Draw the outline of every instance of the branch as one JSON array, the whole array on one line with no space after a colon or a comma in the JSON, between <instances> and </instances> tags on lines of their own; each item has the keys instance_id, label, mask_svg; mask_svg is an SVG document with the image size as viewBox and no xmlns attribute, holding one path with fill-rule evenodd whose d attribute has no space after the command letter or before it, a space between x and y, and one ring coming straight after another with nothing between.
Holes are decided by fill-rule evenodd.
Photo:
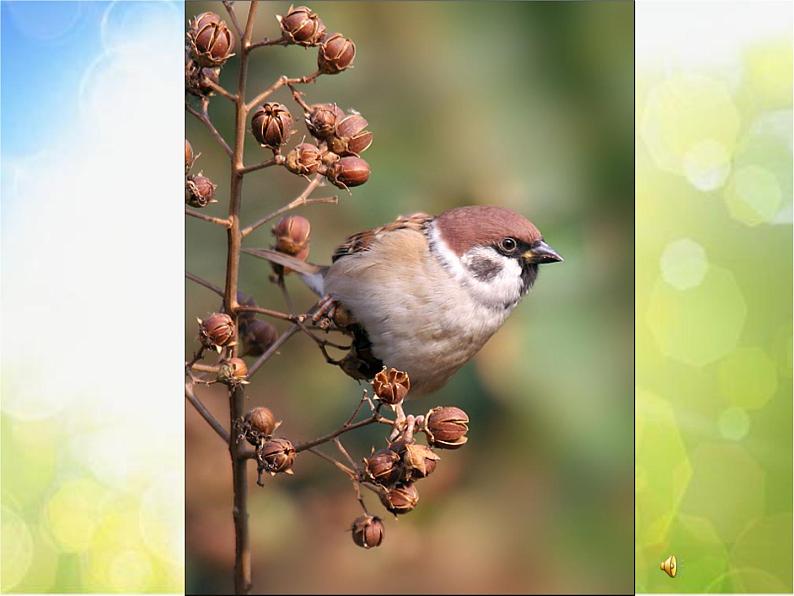
<instances>
[{"instance_id":1,"label":"branch","mask_svg":"<svg viewBox=\"0 0 794 596\"><path fill-rule=\"evenodd\" d=\"M204 84L209 87L219 95L229 100L229 101L236 102L237 96L231 93L221 86L213 81L207 76Z\"/></svg>"},{"instance_id":2,"label":"branch","mask_svg":"<svg viewBox=\"0 0 794 596\"><path fill-rule=\"evenodd\" d=\"M238 37L238 39L242 39L243 35L243 31L235 13L233 10L233 0L223 0L224 7L225 7L228 13L234 29Z\"/></svg>"},{"instance_id":3,"label":"branch","mask_svg":"<svg viewBox=\"0 0 794 596\"><path fill-rule=\"evenodd\" d=\"M285 46L289 45L289 40L282 35L282 37L273 39L265 38L257 42L250 44L249 47L252 50L256 49L260 47L281 45Z\"/></svg>"},{"instance_id":4,"label":"branch","mask_svg":"<svg viewBox=\"0 0 794 596\"><path fill-rule=\"evenodd\" d=\"M258 104L262 102L279 89L286 85L305 84L310 83L320 76L321 72L317 71L315 73L303 77L295 78L289 78L283 75L275 82L270 86L245 105L246 114Z\"/></svg>"},{"instance_id":5,"label":"branch","mask_svg":"<svg viewBox=\"0 0 794 596\"><path fill-rule=\"evenodd\" d=\"M185 395L187 399L205 420L227 444L230 440L230 436L223 426L209 411L198 398L190 386L186 382L185 389Z\"/></svg>"},{"instance_id":6,"label":"branch","mask_svg":"<svg viewBox=\"0 0 794 596\"><path fill-rule=\"evenodd\" d=\"M272 357L278 349L282 345L291 337L301 329L298 325L294 325L286 331L269 347L267 351L260 356L249 369L247 377L250 380L260 367Z\"/></svg>"},{"instance_id":7,"label":"branch","mask_svg":"<svg viewBox=\"0 0 794 596\"><path fill-rule=\"evenodd\" d=\"M265 315L271 317L292 322L301 322L305 315L294 315L257 306L239 305L236 312L252 312Z\"/></svg>"},{"instance_id":8,"label":"branch","mask_svg":"<svg viewBox=\"0 0 794 596\"><path fill-rule=\"evenodd\" d=\"M317 174L314 179L310 182L301 194L286 205L258 220L241 231L242 238L244 238L257 229L269 221L287 212L304 205L313 204L338 204L338 199L336 196L308 199L308 196L318 187L323 183L323 175Z\"/></svg>"},{"instance_id":9,"label":"branch","mask_svg":"<svg viewBox=\"0 0 794 596\"><path fill-rule=\"evenodd\" d=\"M282 165L286 159L282 156L278 155L270 159L259 163L254 165L243 167L240 171L241 174L247 174L254 171L276 165Z\"/></svg>"},{"instance_id":10,"label":"branch","mask_svg":"<svg viewBox=\"0 0 794 596\"><path fill-rule=\"evenodd\" d=\"M222 289L208 281L202 278L191 273L186 271L185 274L186 278L214 292L223 298L224 294Z\"/></svg>"},{"instance_id":11,"label":"branch","mask_svg":"<svg viewBox=\"0 0 794 596\"><path fill-rule=\"evenodd\" d=\"M231 225L228 219L221 218L210 216L194 210L187 208L185 208L186 215L199 219L212 223L220 225L227 228Z\"/></svg>"},{"instance_id":12,"label":"branch","mask_svg":"<svg viewBox=\"0 0 794 596\"><path fill-rule=\"evenodd\" d=\"M347 432L375 423L387 424L392 425L394 421L381 416L376 412L371 416L358 422L344 425L340 428L333 432L310 441L298 444L294 446L296 452L300 452L332 440L341 435Z\"/></svg>"},{"instance_id":13,"label":"branch","mask_svg":"<svg viewBox=\"0 0 794 596\"><path fill-rule=\"evenodd\" d=\"M232 150L209 118L206 107L207 105L206 97L202 102L203 111L198 111L186 102L185 105L185 109L194 116L207 127L210 132L215 139L221 146L227 155L231 157L233 154Z\"/></svg>"}]
</instances>

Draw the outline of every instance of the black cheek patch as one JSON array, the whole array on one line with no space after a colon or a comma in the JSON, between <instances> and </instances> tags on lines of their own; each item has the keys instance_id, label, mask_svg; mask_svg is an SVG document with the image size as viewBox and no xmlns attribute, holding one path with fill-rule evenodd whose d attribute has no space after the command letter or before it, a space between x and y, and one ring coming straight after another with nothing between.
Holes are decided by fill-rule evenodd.
<instances>
[{"instance_id":1,"label":"black cheek patch","mask_svg":"<svg viewBox=\"0 0 794 596\"><path fill-rule=\"evenodd\" d=\"M522 281L522 289L521 291L522 295L529 291L536 279L538 274L538 265L532 263L522 262L522 271L521 275Z\"/></svg>"},{"instance_id":2,"label":"black cheek patch","mask_svg":"<svg viewBox=\"0 0 794 596\"><path fill-rule=\"evenodd\" d=\"M502 270L502 265L498 262L485 257L474 257L467 266L477 280L485 282L489 281L496 277Z\"/></svg>"}]
</instances>

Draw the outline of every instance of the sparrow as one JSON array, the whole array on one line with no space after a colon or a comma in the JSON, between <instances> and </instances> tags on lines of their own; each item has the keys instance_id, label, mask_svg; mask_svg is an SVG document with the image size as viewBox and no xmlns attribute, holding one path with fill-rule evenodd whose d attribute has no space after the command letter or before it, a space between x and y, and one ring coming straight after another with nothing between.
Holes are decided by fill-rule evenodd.
<instances>
[{"instance_id":1,"label":"sparrow","mask_svg":"<svg viewBox=\"0 0 794 596\"><path fill-rule=\"evenodd\" d=\"M563 261L562 257L546 243L539 229L523 216L509 209L492 206L467 206L448 210L436 216L420 213L399 217L392 223L352 235L334 251L331 266L321 267L268 250L246 250L297 271L310 288L323 297L314 317L315 321L326 315L342 330L353 338L349 354L336 363L352 378L369 380L385 366L407 372L411 381L411 398L441 389L453 374L474 356L500 327L537 280L539 265Z\"/></svg>"}]
</instances>

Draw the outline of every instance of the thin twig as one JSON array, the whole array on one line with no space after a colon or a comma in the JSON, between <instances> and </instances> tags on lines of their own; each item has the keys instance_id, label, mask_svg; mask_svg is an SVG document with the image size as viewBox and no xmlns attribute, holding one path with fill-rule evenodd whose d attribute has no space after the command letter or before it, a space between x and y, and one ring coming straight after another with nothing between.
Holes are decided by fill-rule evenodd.
<instances>
[{"instance_id":1,"label":"thin twig","mask_svg":"<svg viewBox=\"0 0 794 596\"><path fill-rule=\"evenodd\" d=\"M214 292L223 298L224 295L223 290L219 287L204 279L198 276L186 271L185 274L186 278Z\"/></svg>"},{"instance_id":2,"label":"thin twig","mask_svg":"<svg viewBox=\"0 0 794 596\"><path fill-rule=\"evenodd\" d=\"M287 212L302 206L312 204L338 204L338 198L334 196L309 199L309 195L318 187L323 183L323 177L317 174L309 183L303 191L294 199L287 204L275 211L267 215L241 230L242 237L244 238L257 229L269 221Z\"/></svg>"},{"instance_id":3,"label":"thin twig","mask_svg":"<svg viewBox=\"0 0 794 596\"><path fill-rule=\"evenodd\" d=\"M222 424L215 418L198 398L192 388L187 383L185 386L185 395L188 400L205 420L226 443L229 443L230 439L229 433L224 428Z\"/></svg>"},{"instance_id":4,"label":"thin twig","mask_svg":"<svg viewBox=\"0 0 794 596\"><path fill-rule=\"evenodd\" d=\"M331 433L322 436L310 441L300 443L294 446L296 452L300 452L332 440L340 435L355 429L359 428L388 419L383 418L378 415L374 415L370 417L349 425L344 426Z\"/></svg>"},{"instance_id":5,"label":"thin twig","mask_svg":"<svg viewBox=\"0 0 794 596\"><path fill-rule=\"evenodd\" d=\"M225 7L228 13L234 29L237 34L239 40L241 40L243 36L243 31L237 18L236 14L233 9L233 0L223 0L224 7Z\"/></svg>"},{"instance_id":6,"label":"thin twig","mask_svg":"<svg viewBox=\"0 0 794 596\"><path fill-rule=\"evenodd\" d=\"M294 325L286 331L269 347L267 351L260 356L249 368L248 372L247 379L251 379L260 367L271 358L282 345L300 329L297 325Z\"/></svg>"},{"instance_id":7,"label":"thin twig","mask_svg":"<svg viewBox=\"0 0 794 596\"><path fill-rule=\"evenodd\" d=\"M297 78L289 78L283 75L270 86L245 105L245 110L247 112L266 99L276 91L286 85L308 84L315 81L320 76L321 72L317 71L309 75Z\"/></svg>"},{"instance_id":8,"label":"thin twig","mask_svg":"<svg viewBox=\"0 0 794 596\"><path fill-rule=\"evenodd\" d=\"M280 165L284 163L285 158L279 155L272 158L256 164L249 166L243 167L239 172L243 174L247 174L258 170L276 165Z\"/></svg>"},{"instance_id":9,"label":"thin twig","mask_svg":"<svg viewBox=\"0 0 794 596\"><path fill-rule=\"evenodd\" d=\"M219 84L214 82L211 78L205 76L204 84L209 87L219 95L222 96L232 102L236 102L237 96L231 93Z\"/></svg>"},{"instance_id":10,"label":"thin twig","mask_svg":"<svg viewBox=\"0 0 794 596\"><path fill-rule=\"evenodd\" d=\"M294 315L278 311L257 306L241 305L237 309L238 312L251 312L265 315L270 317L293 322L300 322L305 315Z\"/></svg>"},{"instance_id":11,"label":"thin twig","mask_svg":"<svg viewBox=\"0 0 794 596\"><path fill-rule=\"evenodd\" d=\"M332 464L349 476L352 480L356 478L355 472L337 460L327 455L316 449L312 448L307 448L308 451L318 456Z\"/></svg>"},{"instance_id":12,"label":"thin twig","mask_svg":"<svg viewBox=\"0 0 794 596\"><path fill-rule=\"evenodd\" d=\"M265 38L257 42L250 44L249 48L253 50L260 47L281 45L285 46L289 45L289 41L286 37L282 36L282 37L273 39Z\"/></svg>"},{"instance_id":13,"label":"thin twig","mask_svg":"<svg viewBox=\"0 0 794 596\"><path fill-rule=\"evenodd\" d=\"M233 154L232 150L220 133L210 120L206 110L206 102L202 102L203 111L198 111L186 102L185 105L185 109L205 125L215 139L221 146L227 155L231 157Z\"/></svg>"},{"instance_id":14,"label":"thin twig","mask_svg":"<svg viewBox=\"0 0 794 596\"><path fill-rule=\"evenodd\" d=\"M228 219L211 216L205 214L188 208L185 208L186 215L228 228L230 224Z\"/></svg>"}]
</instances>

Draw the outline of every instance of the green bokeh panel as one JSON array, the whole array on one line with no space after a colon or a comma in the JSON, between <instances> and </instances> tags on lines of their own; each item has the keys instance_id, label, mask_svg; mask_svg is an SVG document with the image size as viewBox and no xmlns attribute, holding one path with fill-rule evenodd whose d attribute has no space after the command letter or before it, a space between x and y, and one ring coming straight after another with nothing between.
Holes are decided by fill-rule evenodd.
<instances>
[{"instance_id":1,"label":"green bokeh panel","mask_svg":"<svg viewBox=\"0 0 794 596\"><path fill-rule=\"evenodd\" d=\"M792 588L792 393L791 389L792 327L792 234L791 39L778 39L747 44L732 68L690 68L684 73L647 69L637 73L637 267L636 272L637 384L636 590L650 592L790 592ZM669 554L675 554L680 564L676 578L669 578L658 566Z\"/></svg>"}]
</instances>

